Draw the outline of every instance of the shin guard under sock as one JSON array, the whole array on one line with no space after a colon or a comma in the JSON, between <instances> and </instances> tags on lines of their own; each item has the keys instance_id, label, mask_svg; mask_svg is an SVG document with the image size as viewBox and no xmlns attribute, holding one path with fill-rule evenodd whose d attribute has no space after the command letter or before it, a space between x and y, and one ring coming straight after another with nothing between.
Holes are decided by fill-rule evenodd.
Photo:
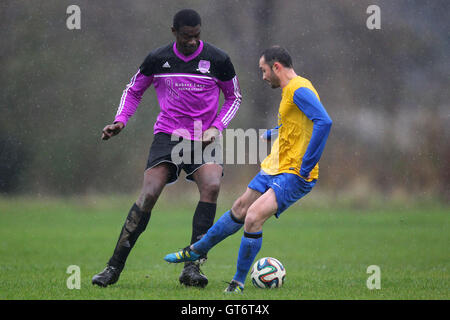
<instances>
[{"instance_id":1,"label":"shin guard under sock","mask_svg":"<svg viewBox=\"0 0 450 320\"><path fill-rule=\"evenodd\" d=\"M206 234L209 228L213 225L216 212L216 203L211 203L199 201L194 214L192 224L192 233L190 245L196 242L202 238L202 236Z\"/></svg>"},{"instance_id":2,"label":"shin guard under sock","mask_svg":"<svg viewBox=\"0 0 450 320\"><path fill-rule=\"evenodd\" d=\"M232 279L244 284L245 280L248 273L256 256L260 250L262 245L262 231L259 232L253 233L244 232L244 235L242 236L241 243L238 255L237 266L237 270L235 275Z\"/></svg>"},{"instance_id":3,"label":"shin guard under sock","mask_svg":"<svg viewBox=\"0 0 450 320\"><path fill-rule=\"evenodd\" d=\"M151 216L151 212L145 212L141 211L139 207L135 203L130 210L125 222L123 226L112 257L109 259L108 265L116 267L122 270L125 264L127 258L129 254L136 242L140 234L145 230Z\"/></svg>"}]
</instances>

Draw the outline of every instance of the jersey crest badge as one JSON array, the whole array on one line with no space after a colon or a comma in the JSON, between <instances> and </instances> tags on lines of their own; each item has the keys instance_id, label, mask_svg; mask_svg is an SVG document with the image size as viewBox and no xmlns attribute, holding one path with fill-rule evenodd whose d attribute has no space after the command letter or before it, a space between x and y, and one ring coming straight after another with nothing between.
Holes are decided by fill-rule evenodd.
<instances>
[{"instance_id":1,"label":"jersey crest badge","mask_svg":"<svg viewBox=\"0 0 450 320\"><path fill-rule=\"evenodd\" d=\"M206 73L210 73L209 68L210 70L210 61L204 60L200 60L199 62L197 71L199 71L204 74Z\"/></svg>"}]
</instances>

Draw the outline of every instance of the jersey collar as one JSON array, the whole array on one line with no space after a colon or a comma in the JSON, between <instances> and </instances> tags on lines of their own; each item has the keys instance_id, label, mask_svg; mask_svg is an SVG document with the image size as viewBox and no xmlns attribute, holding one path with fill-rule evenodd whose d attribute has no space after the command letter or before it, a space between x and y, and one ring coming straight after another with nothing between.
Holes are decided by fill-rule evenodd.
<instances>
[{"instance_id":1,"label":"jersey collar","mask_svg":"<svg viewBox=\"0 0 450 320\"><path fill-rule=\"evenodd\" d=\"M188 56L183 55L182 53L178 51L176 46L176 42L174 42L173 46L173 50L177 57L186 62L190 61L197 57L201 52L203 48L204 44L202 40L200 40L199 43L199 45L195 52Z\"/></svg>"}]
</instances>

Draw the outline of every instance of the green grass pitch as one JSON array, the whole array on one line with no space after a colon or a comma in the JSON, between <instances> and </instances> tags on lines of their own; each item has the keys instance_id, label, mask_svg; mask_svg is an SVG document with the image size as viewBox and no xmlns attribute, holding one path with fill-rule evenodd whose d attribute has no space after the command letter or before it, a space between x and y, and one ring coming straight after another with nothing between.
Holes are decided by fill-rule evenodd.
<instances>
[{"instance_id":1,"label":"green grass pitch","mask_svg":"<svg viewBox=\"0 0 450 320\"><path fill-rule=\"evenodd\" d=\"M149 226L134 248L118 283L107 288L93 287L90 281L92 276L103 269L111 254L132 199L91 201L14 199L0 198L0 299L189 299L284 299L450 299L449 276L450 257L449 208L444 206L393 207L353 210L343 207L319 207L295 205L283 214L280 219L270 219L264 227L263 247L257 257L272 256L280 260L287 270L285 285L280 289L266 290L254 288L248 276L244 295L224 295L225 281L230 281L234 273L241 232L227 239L211 251L203 270L210 280L206 289L188 288L179 285L178 278L182 266L168 264L163 259L164 255L185 246L190 238L191 223L195 202L176 206L166 199L155 206ZM381 289L369 290L366 285L367 269L372 264L381 268ZM78 265L81 271L81 289L67 289L66 281L69 276L66 272L69 265ZM228 208L223 201L219 206L216 219Z\"/></svg>"}]
</instances>

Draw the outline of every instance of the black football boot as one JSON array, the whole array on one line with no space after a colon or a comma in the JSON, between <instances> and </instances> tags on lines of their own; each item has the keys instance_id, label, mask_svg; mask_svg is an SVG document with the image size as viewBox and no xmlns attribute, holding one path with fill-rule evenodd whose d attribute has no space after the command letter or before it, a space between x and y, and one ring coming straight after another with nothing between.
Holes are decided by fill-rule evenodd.
<instances>
[{"instance_id":1,"label":"black football boot","mask_svg":"<svg viewBox=\"0 0 450 320\"><path fill-rule=\"evenodd\" d=\"M200 269L200 262L196 261L194 262L186 262L182 272L181 273L179 279L180 283L187 286L191 286L203 288L208 284L208 280L206 276L204 275Z\"/></svg>"},{"instance_id":2,"label":"black football boot","mask_svg":"<svg viewBox=\"0 0 450 320\"><path fill-rule=\"evenodd\" d=\"M120 276L121 270L113 266L108 265L103 271L98 274L94 275L92 279L92 283L93 285L97 285L102 287L106 287L113 284L117 282Z\"/></svg>"}]
</instances>

